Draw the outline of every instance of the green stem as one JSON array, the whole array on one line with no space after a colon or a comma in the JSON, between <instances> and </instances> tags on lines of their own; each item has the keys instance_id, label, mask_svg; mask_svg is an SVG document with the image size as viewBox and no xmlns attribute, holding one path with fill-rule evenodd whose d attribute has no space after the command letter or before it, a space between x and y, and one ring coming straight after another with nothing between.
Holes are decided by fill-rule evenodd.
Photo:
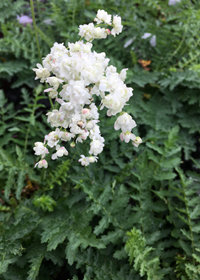
<instances>
[{"instance_id":1,"label":"green stem","mask_svg":"<svg viewBox=\"0 0 200 280\"><path fill-rule=\"evenodd\" d=\"M200 53L197 53L197 54L184 64L183 64L182 68L184 68L193 61L199 57Z\"/></svg>"},{"instance_id":2,"label":"green stem","mask_svg":"<svg viewBox=\"0 0 200 280\"><path fill-rule=\"evenodd\" d=\"M30 123L27 129L25 139L24 150L23 154L25 158L25 156L27 147L29 134L30 130Z\"/></svg>"},{"instance_id":3,"label":"green stem","mask_svg":"<svg viewBox=\"0 0 200 280\"><path fill-rule=\"evenodd\" d=\"M23 154L25 158L27 148L29 135L31 127L31 124L30 121L27 129L25 139L24 150ZM33 105L33 109L30 116L30 120L34 117L37 105L37 98L39 94L39 93L36 92L35 97L34 103Z\"/></svg>"},{"instance_id":4,"label":"green stem","mask_svg":"<svg viewBox=\"0 0 200 280\"><path fill-rule=\"evenodd\" d=\"M36 41L38 52L39 57L40 61L41 65L42 63L42 59L40 49L38 38L37 30L36 26L35 17L34 11L33 0L30 0L31 10L33 22L34 29Z\"/></svg>"},{"instance_id":5,"label":"green stem","mask_svg":"<svg viewBox=\"0 0 200 280\"><path fill-rule=\"evenodd\" d=\"M52 101L52 100L48 94L48 98L52 109L54 109L54 105Z\"/></svg>"}]
</instances>

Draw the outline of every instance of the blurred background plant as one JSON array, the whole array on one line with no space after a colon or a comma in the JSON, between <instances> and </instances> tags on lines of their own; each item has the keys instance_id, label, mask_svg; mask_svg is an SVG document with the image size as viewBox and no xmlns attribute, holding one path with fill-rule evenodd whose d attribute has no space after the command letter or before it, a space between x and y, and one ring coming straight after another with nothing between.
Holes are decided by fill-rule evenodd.
<instances>
[{"instance_id":1,"label":"blurred background plant","mask_svg":"<svg viewBox=\"0 0 200 280\"><path fill-rule=\"evenodd\" d=\"M45 86L35 80L35 74L32 70L40 61L34 31L30 3L23 0L3 0L0 4L0 133L0 233L0 277L5 280L38 279L115 279L167 279L196 280L200 279L199 206L199 188L200 148L199 144L200 82L200 1L182 0L178 1L156 0L89 0L64 0L34 1L35 16L41 56L45 57L55 42L66 44L78 40L78 25L93 21L98 9L105 9L108 13L121 15L125 29L118 37L94 42L94 49L98 52L105 52L110 60L118 69L129 68L126 83L134 89L134 94L125 110L137 120L137 129L144 142L138 149L119 141L118 132L113 130L114 119L107 118L104 109L101 113L101 129L106 141L105 151L100 155L100 161L86 168L81 167L78 162L79 155L84 153L85 147L77 144L71 151L68 160L51 161L48 170L33 169L37 159L33 152L34 141L43 141L42 137L50 131L45 114L51 108L48 99L44 93Z\"/></svg>"}]
</instances>

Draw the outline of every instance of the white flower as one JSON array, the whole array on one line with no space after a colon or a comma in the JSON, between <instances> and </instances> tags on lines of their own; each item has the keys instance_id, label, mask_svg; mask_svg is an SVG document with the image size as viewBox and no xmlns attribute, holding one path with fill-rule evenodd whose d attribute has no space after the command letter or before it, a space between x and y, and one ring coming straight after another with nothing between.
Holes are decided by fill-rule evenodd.
<instances>
[{"instance_id":1,"label":"white flower","mask_svg":"<svg viewBox=\"0 0 200 280\"><path fill-rule=\"evenodd\" d=\"M88 158L90 163L98 162L97 161L98 157L96 156L91 156L89 157Z\"/></svg>"},{"instance_id":2,"label":"white flower","mask_svg":"<svg viewBox=\"0 0 200 280\"><path fill-rule=\"evenodd\" d=\"M56 131L51 132L47 135L45 136L45 140L49 141L48 142L48 146L52 147L56 146L59 141L59 136L60 130L58 129L56 129Z\"/></svg>"},{"instance_id":3,"label":"white flower","mask_svg":"<svg viewBox=\"0 0 200 280\"><path fill-rule=\"evenodd\" d=\"M107 37L108 33L107 33L105 28L95 27L94 32L94 38L97 39L97 38L102 39Z\"/></svg>"},{"instance_id":4,"label":"white flower","mask_svg":"<svg viewBox=\"0 0 200 280\"><path fill-rule=\"evenodd\" d=\"M95 124L94 128L90 130L90 136L89 134L90 139L93 139L91 140L96 139L100 139L101 135L100 137L100 131L99 126ZM104 142L103 139L102 142Z\"/></svg>"},{"instance_id":5,"label":"white flower","mask_svg":"<svg viewBox=\"0 0 200 280\"><path fill-rule=\"evenodd\" d=\"M76 81L70 80L68 85L66 89L66 95L67 93L69 97L69 101L78 109L86 104L90 104L90 100L91 96L88 89L86 87L85 89L84 81Z\"/></svg>"},{"instance_id":6,"label":"white flower","mask_svg":"<svg viewBox=\"0 0 200 280\"><path fill-rule=\"evenodd\" d=\"M38 68L34 68L31 70L35 71L36 75L36 78L34 79L40 79L41 83L43 83L46 79L47 78L50 76L50 71L49 73L48 69L42 67L42 65L38 63L36 66L39 68L37 69Z\"/></svg>"},{"instance_id":7,"label":"white flower","mask_svg":"<svg viewBox=\"0 0 200 280\"><path fill-rule=\"evenodd\" d=\"M35 151L35 155L41 155L42 158L44 158L46 154L50 153L49 152L47 148L46 148L42 142L36 142L35 145L36 146L32 149Z\"/></svg>"},{"instance_id":8,"label":"white flower","mask_svg":"<svg viewBox=\"0 0 200 280\"><path fill-rule=\"evenodd\" d=\"M48 164L46 160L43 159L41 160L37 163L36 163L34 167L37 167L38 165L38 168L43 168L41 167L47 168L48 166Z\"/></svg>"},{"instance_id":9,"label":"white flower","mask_svg":"<svg viewBox=\"0 0 200 280\"><path fill-rule=\"evenodd\" d=\"M57 145L56 148L57 152L52 155L52 159L54 160L58 158L56 157L63 157L61 156L66 155L67 157L68 153L69 152L65 149L66 148L62 146L61 148L60 145Z\"/></svg>"},{"instance_id":10,"label":"white flower","mask_svg":"<svg viewBox=\"0 0 200 280\"><path fill-rule=\"evenodd\" d=\"M91 163L97 162L98 157L94 156L86 157L83 155L81 155L81 158L77 161L81 162L82 167L83 166L87 166Z\"/></svg>"},{"instance_id":11,"label":"white flower","mask_svg":"<svg viewBox=\"0 0 200 280\"><path fill-rule=\"evenodd\" d=\"M138 147L140 143L141 144L142 143L142 139L140 137L136 137L135 140L133 140L132 144L136 147Z\"/></svg>"},{"instance_id":12,"label":"white flower","mask_svg":"<svg viewBox=\"0 0 200 280\"><path fill-rule=\"evenodd\" d=\"M105 106L110 109L107 112L107 114L108 116L115 115L120 112L121 112L123 107L125 103L124 101L119 99L119 96L112 94L110 94L106 96L105 97L102 101L103 107L105 104Z\"/></svg>"},{"instance_id":13,"label":"white flower","mask_svg":"<svg viewBox=\"0 0 200 280\"><path fill-rule=\"evenodd\" d=\"M99 140L93 140L90 144L90 149L89 153L92 154L96 155L101 153L103 150L104 144Z\"/></svg>"},{"instance_id":14,"label":"white flower","mask_svg":"<svg viewBox=\"0 0 200 280\"><path fill-rule=\"evenodd\" d=\"M124 113L120 116L119 116L115 122L114 126L115 130L117 130L121 129L122 131L122 132L126 133L127 131L131 131L135 126L136 128L136 124L135 122L132 118L128 113Z\"/></svg>"},{"instance_id":15,"label":"white flower","mask_svg":"<svg viewBox=\"0 0 200 280\"><path fill-rule=\"evenodd\" d=\"M124 48L126 48L130 45L132 44L133 40L133 38L129 39L124 45Z\"/></svg>"},{"instance_id":16,"label":"white flower","mask_svg":"<svg viewBox=\"0 0 200 280\"><path fill-rule=\"evenodd\" d=\"M98 109L94 103L91 103L89 107L90 107L91 111L91 117L94 119L98 119L99 117Z\"/></svg>"},{"instance_id":17,"label":"white flower","mask_svg":"<svg viewBox=\"0 0 200 280\"><path fill-rule=\"evenodd\" d=\"M56 98L58 94L58 92L52 88L47 88L49 89L45 89L44 92L49 92L49 97L52 98Z\"/></svg>"},{"instance_id":18,"label":"white flower","mask_svg":"<svg viewBox=\"0 0 200 280\"><path fill-rule=\"evenodd\" d=\"M53 127L57 127L55 131L50 132L45 138L49 147L56 147L56 151L52 156L53 160L68 154L67 150L59 145L59 141L72 141L70 147L75 147L77 142L82 142L88 138L91 140L89 154L92 156L86 157L82 154L79 162L85 166L97 161L97 155L103 151L105 139L101 136L100 128L97 124L99 121L99 113L97 105L95 103L98 95L100 102L100 109L107 108L107 115L110 116L121 113L115 123L115 130L121 129L120 139L127 143L131 140L136 147L142 140L131 133L131 129L137 125L130 115L121 111L133 94L133 90L125 85L126 73L127 69L123 69L119 74L117 68L112 65L108 66L109 60L104 52L98 53L92 50L92 43L83 41L90 41L96 38L105 38L111 33L114 37L122 31L121 17L115 15L111 25L111 16L103 10L98 10L95 20L98 24L106 24L114 26L111 32L107 29L96 26L92 23L81 25L79 27L79 35L86 39L73 43L69 43L67 48L63 44L54 43L49 54L43 59L42 65L37 64L38 69L33 69L36 73L36 79L41 79L41 83L45 81L51 86L44 91L49 93L49 97L55 98L56 108L47 114L47 120ZM43 159L48 151L44 144L40 142L36 142L34 149L36 155L41 155ZM156 37L150 34L143 35L145 38L149 37L151 45L155 45ZM48 166L46 161L41 161L36 164L39 168Z\"/></svg>"},{"instance_id":19,"label":"white flower","mask_svg":"<svg viewBox=\"0 0 200 280\"><path fill-rule=\"evenodd\" d=\"M150 40L150 43L152 47L155 47L156 45L156 37L154 34ZM144 35L140 38L144 39L148 38L153 34L149 33L144 33Z\"/></svg>"},{"instance_id":20,"label":"white flower","mask_svg":"<svg viewBox=\"0 0 200 280\"><path fill-rule=\"evenodd\" d=\"M106 29L105 28L95 27L93 23L89 23L91 24L87 24L81 25L79 27L79 34L80 36L85 38L85 40L90 41L94 39L102 39L107 37L108 33Z\"/></svg>"},{"instance_id":21,"label":"white flower","mask_svg":"<svg viewBox=\"0 0 200 280\"><path fill-rule=\"evenodd\" d=\"M52 87L53 85L53 89L56 90L57 90L61 82L62 83L64 82L62 80L55 77L48 77L46 80L46 82L50 84Z\"/></svg>"},{"instance_id":22,"label":"white flower","mask_svg":"<svg viewBox=\"0 0 200 280\"><path fill-rule=\"evenodd\" d=\"M152 47L155 47L156 45L156 36L154 34L150 40L150 43Z\"/></svg>"},{"instance_id":23,"label":"white flower","mask_svg":"<svg viewBox=\"0 0 200 280\"><path fill-rule=\"evenodd\" d=\"M91 23L89 24L80 25L79 27L79 31L78 35L80 35L80 36L85 38L88 41L94 39L94 30L95 28L93 23Z\"/></svg>"},{"instance_id":24,"label":"white flower","mask_svg":"<svg viewBox=\"0 0 200 280\"><path fill-rule=\"evenodd\" d=\"M82 143L84 141L82 140L86 140L89 134L89 132L84 130L83 130L81 134L77 137L76 142L78 142Z\"/></svg>"},{"instance_id":25,"label":"white flower","mask_svg":"<svg viewBox=\"0 0 200 280\"><path fill-rule=\"evenodd\" d=\"M106 11L102 10L98 10L96 17L96 18L93 20L97 22L98 25L99 23L104 22L108 24L109 26L111 23L111 15L109 15Z\"/></svg>"},{"instance_id":26,"label":"white flower","mask_svg":"<svg viewBox=\"0 0 200 280\"><path fill-rule=\"evenodd\" d=\"M136 139L135 135L128 131L129 132L124 133L123 131L120 135L120 137L121 141L125 141L127 144L130 140L134 141Z\"/></svg>"},{"instance_id":27,"label":"white flower","mask_svg":"<svg viewBox=\"0 0 200 280\"><path fill-rule=\"evenodd\" d=\"M64 141L70 141L71 139L71 138L75 137L73 136L75 135L69 132L60 132L60 136L59 134L61 140Z\"/></svg>"},{"instance_id":28,"label":"white flower","mask_svg":"<svg viewBox=\"0 0 200 280\"><path fill-rule=\"evenodd\" d=\"M124 82L126 78L126 73L128 69L127 67L126 69L122 69L119 75L120 79Z\"/></svg>"},{"instance_id":29,"label":"white flower","mask_svg":"<svg viewBox=\"0 0 200 280\"><path fill-rule=\"evenodd\" d=\"M151 33L144 33L144 35L140 38L145 39L151 36Z\"/></svg>"},{"instance_id":30,"label":"white flower","mask_svg":"<svg viewBox=\"0 0 200 280\"><path fill-rule=\"evenodd\" d=\"M116 16L113 17L113 30L112 28L111 33L114 37L115 36L122 32L123 25L122 27L121 22L121 17L120 17L116 15Z\"/></svg>"},{"instance_id":31,"label":"white flower","mask_svg":"<svg viewBox=\"0 0 200 280\"><path fill-rule=\"evenodd\" d=\"M47 121L48 122L50 123L52 127L58 127L60 126L66 128L68 127L69 123L65 118L65 115L61 112L55 109L51 112L48 112L46 115L48 116Z\"/></svg>"},{"instance_id":32,"label":"white flower","mask_svg":"<svg viewBox=\"0 0 200 280\"><path fill-rule=\"evenodd\" d=\"M78 161L80 162L82 166L88 166L90 163L89 158L84 156L85 155L81 155L81 157Z\"/></svg>"},{"instance_id":33,"label":"white flower","mask_svg":"<svg viewBox=\"0 0 200 280\"><path fill-rule=\"evenodd\" d=\"M88 130L90 130L94 128L95 124L95 122L93 121L89 121L88 123L87 121L86 128Z\"/></svg>"}]
</instances>

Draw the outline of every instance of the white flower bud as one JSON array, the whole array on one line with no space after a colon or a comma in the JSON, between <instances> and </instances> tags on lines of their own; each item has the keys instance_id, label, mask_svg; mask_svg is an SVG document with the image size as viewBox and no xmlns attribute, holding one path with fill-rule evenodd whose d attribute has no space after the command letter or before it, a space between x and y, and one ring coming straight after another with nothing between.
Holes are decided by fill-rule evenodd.
<instances>
[{"instance_id":1,"label":"white flower bud","mask_svg":"<svg viewBox=\"0 0 200 280\"><path fill-rule=\"evenodd\" d=\"M136 147L140 146L138 145L142 143L142 139L138 136L139 137L136 137L134 141L131 143Z\"/></svg>"},{"instance_id":2,"label":"white flower bud","mask_svg":"<svg viewBox=\"0 0 200 280\"><path fill-rule=\"evenodd\" d=\"M70 147L74 148L75 146L75 142L71 142Z\"/></svg>"},{"instance_id":3,"label":"white flower bud","mask_svg":"<svg viewBox=\"0 0 200 280\"><path fill-rule=\"evenodd\" d=\"M87 108L83 108L82 111L83 118L84 117L88 119L91 118L91 110Z\"/></svg>"}]
</instances>

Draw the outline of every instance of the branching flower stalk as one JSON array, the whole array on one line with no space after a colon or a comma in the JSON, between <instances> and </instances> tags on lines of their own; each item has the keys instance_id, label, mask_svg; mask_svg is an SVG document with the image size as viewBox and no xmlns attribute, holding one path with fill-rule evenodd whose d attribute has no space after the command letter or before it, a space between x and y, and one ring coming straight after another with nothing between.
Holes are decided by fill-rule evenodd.
<instances>
[{"instance_id":1,"label":"branching flower stalk","mask_svg":"<svg viewBox=\"0 0 200 280\"><path fill-rule=\"evenodd\" d=\"M92 23L81 25L79 27L79 34L81 38L77 43L69 43L67 48L62 44L54 43L50 53L43 59L42 64L37 64L38 68L34 68L36 75L36 79L40 79L40 82L49 84L49 88L44 91L48 93L50 98L55 99L60 108L47 113L47 121L56 129L45 136L44 143L36 141L34 149L36 155L41 155L41 160L35 166L47 168L48 164L44 158L49 152L47 146L56 149L55 153L50 157L54 160L60 157L68 155L68 152L64 146L60 146L61 141L67 142L71 141L70 146L74 147L78 141L80 143L89 138L91 141L90 145L89 156L81 155L79 161L83 166L87 166L91 163L96 162L98 158L97 155L103 151L104 143L105 139L101 135L99 126L97 124L99 120L98 106L100 105L100 110L106 107L108 117L120 114L114 124L115 131L121 129L120 140L127 142L132 141L132 144L137 147L142 141L140 137L136 137L131 131L137 124L128 113L122 111L124 107L132 95L133 88L128 88L124 83L127 69L123 69L119 74L113 65L108 66L109 60L104 53L97 53L91 50L93 46L91 42L95 39L101 39L106 38L111 35L115 36L122 32L121 18L117 15L113 17L103 10L98 10L96 17L94 20L97 24L96 26ZM99 104L94 103L93 94L100 98ZM102 24L112 28L112 30L100 27L101 22Z\"/></svg>"}]
</instances>

